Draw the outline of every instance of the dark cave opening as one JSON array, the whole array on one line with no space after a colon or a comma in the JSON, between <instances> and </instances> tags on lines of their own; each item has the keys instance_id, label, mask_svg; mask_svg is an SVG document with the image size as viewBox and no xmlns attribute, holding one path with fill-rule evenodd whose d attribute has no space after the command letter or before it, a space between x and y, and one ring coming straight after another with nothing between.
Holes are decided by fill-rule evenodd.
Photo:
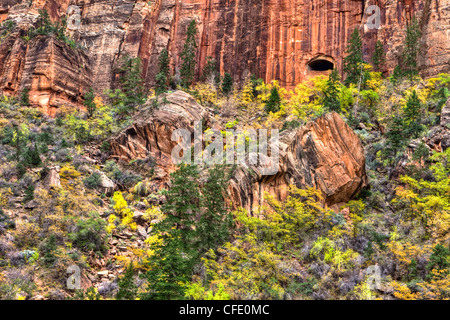
<instances>
[{"instance_id":1,"label":"dark cave opening","mask_svg":"<svg viewBox=\"0 0 450 320\"><path fill-rule=\"evenodd\" d=\"M322 72L324 71L333 70L334 68L334 64L331 62L327 60L321 59L317 59L308 63L308 69L311 71L318 71Z\"/></svg>"}]
</instances>

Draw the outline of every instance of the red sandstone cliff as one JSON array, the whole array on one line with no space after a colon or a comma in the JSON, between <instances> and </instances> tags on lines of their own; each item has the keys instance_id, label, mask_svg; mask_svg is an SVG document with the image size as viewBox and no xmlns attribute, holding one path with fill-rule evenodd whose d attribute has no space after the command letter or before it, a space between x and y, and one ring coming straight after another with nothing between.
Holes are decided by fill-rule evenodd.
<instances>
[{"instance_id":1,"label":"red sandstone cliff","mask_svg":"<svg viewBox=\"0 0 450 320\"><path fill-rule=\"evenodd\" d=\"M69 55L81 57L70 61L80 60L79 64L89 70L89 77L98 94L113 86L116 78L114 71L120 56L126 53L142 57L147 84L152 84L156 72L157 58L163 48L168 48L171 56L173 71L175 75L180 64L179 55L183 45L187 26L192 19L197 19L199 28L198 73L203 66L208 55L216 58L221 72L230 72L238 80L253 72L267 81L278 79L282 85L290 87L311 75L318 74L308 64L313 60L319 58L341 67L347 41L354 28L359 28L364 38L366 59L370 57L377 38L385 44L388 60L385 70L392 70L402 50L401 46L407 21L416 14L420 19L423 32L420 67L423 77L450 71L450 19L449 0L367 0L363 1L351 0L340 1L332 0L159 0L152 1L134 0L113 1L107 0L45 0L33 1L31 8L28 1L4 0L0 5L0 20L11 19L24 29L37 17L37 9L46 7L55 21L68 12L69 5L79 9L82 24L74 26L69 18L69 32L78 43L85 47L84 53L90 59L88 64L80 53L66 51ZM16 78L29 78L34 76L24 69L10 69L11 64L26 65L24 49L12 55L7 51L19 40L3 39L0 49L0 78L11 77L10 72L14 73ZM364 13L368 6L376 3L381 9L381 29L370 30L364 25L370 15ZM73 90L45 85L44 91L56 91L59 97L67 96L70 103L78 99ZM18 82L14 88L4 81L0 85L0 92L19 93L25 84ZM81 91L87 91L87 83L81 78L75 85ZM52 66L56 73L68 71ZM58 107L51 103L44 108ZM75 11L71 11L69 16L74 17ZM39 91L32 95L41 96Z\"/></svg>"}]
</instances>

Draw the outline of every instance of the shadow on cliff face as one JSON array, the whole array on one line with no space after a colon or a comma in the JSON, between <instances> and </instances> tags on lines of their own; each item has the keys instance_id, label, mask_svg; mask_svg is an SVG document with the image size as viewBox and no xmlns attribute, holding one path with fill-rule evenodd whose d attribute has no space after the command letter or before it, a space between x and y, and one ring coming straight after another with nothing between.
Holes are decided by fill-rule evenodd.
<instances>
[{"instance_id":1,"label":"shadow on cliff face","mask_svg":"<svg viewBox=\"0 0 450 320\"><path fill-rule=\"evenodd\" d=\"M316 59L318 60L314 60L309 63L308 64L308 71L319 71L317 72L332 70L334 69L334 64L331 62L327 60L321 59Z\"/></svg>"},{"instance_id":2,"label":"shadow on cliff face","mask_svg":"<svg viewBox=\"0 0 450 320\"><path fill-rule=\"evenodd\" d=\"M319 56L309 61L306 66L306 73L308 77L311 77L319 75L329 75L336 65L334 60L332 57L324 56Z\"/></svg>"}]
</instances>

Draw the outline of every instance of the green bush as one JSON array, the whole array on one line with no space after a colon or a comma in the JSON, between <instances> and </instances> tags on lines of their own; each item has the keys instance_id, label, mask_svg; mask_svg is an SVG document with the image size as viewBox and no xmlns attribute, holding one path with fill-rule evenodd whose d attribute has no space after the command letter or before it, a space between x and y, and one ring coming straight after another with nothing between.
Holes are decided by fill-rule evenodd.
<instances>
[{"instance_id":1,"label":"green bush","mask_svg":"<svg viewBox=\"0 0 450 320\"><path fill-rule=\"evenodd\" d=\"M85 186L90 189L97 189L100 185L101 176L99 173L95 172L88 177L83 180Z\"/></svg>"},{"instance_id":2,"label":"green bush","mask_svg":"<svg viewBox=\"0 0 450 320\"><path fill-rule=\"evenodd\" d=\"M40 247L40 250L43 262L47 265L53 265L58 259L55 253L56 253L57 249L56 239L55 235L51 235L48 239L44 240Z\"/></svg>"},{"instance_id":3,"label":"green bush","mask_svg":"<svg viewBox=\"0 0 450 320\"><path fill-rule=\"evenodd\" d=\"M75 246L82 250L88 251L92 250L96 252L103 253L107 250L106 241L106 232L105 228L107 224L97 213L91 215L91 217L85 220L81 219L76 225L76 231L68 235L74 246Z\"/></svg>"}]
</instances>

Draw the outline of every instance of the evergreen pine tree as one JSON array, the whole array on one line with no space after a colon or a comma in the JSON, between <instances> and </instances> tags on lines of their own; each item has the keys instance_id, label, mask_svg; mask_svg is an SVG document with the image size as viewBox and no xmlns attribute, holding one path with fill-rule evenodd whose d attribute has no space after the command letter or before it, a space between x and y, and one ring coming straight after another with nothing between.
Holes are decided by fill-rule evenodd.
<instances>
[{"instance_id":1,"label":"evergreen pine tree","mask_svg":"<svg viewBox=\"0 0 450 320\"><path fill-rule=\"evenodd\" d=\"M169 57L167 49L163 49L159 57L159 70L156 76L156 86L155 90L157 95L161 94L167 91L168 86L167 85L169 74Z\"/></svg>"},{"instance_id":2,"label":"evergreen pine tree","mask_svg":"<svg viewBox=\"0 0 450 320\"><path fill-rule=\"evenodd\" d=\"M404 110L405 128L405 133L409 135L413 138L417 138L421 131L422 131L422 127L420 123L421 113L421 104L418 95L414 89L412 93L408 100L406 106Z\"/></svg>"},{"instance_id":3,"label":"evergreen pine tree","mask_svg":"<svg viewBox=\"0 0 450 320\"><path fill-rule=\"evenodd\" d=\"M344 59L344 67L343 69L346 74L345 85L348 86L351 84L358 84L361 76L363 60L362 41L358 29L355 28L352 34L348 45L346 51L347 56Z\"/></svg>"},{"instance_id":4,"label":"evergreen pine tree","mask_svg":"<svg viewBox=\"0 0 450 320\"><path fill-rule=\"evenodd\" d=\"M397 86L399 82L403 77L404 75L402 70L400 66L398 65L394 68L392 76L390 78L391 83L395 86Z\"/></svg>"},{"instance_id":5,"label":"evergreen pine tree","mask_svg":"<svg viewBox=\"0 0 450 320\"><path fill-rule=\"evenodd\" d=\"M406 139L404 131L404 119L398 115L395 115L391 121L389 128L386 134L387 142L387 146L385 150L385 154L393 160L394 157L403 147Z\"/></svg>"},{"instance_id":6,"label":"evergreen pine tree","mask_svg":"<svg viewBox=\"0 0 450 320\"><path fill-rule=\"evenodd\" d=\"M131 261L126 269L126 270L123 276L119 279L118 284L119 289L116 295L116 299L119 300L133 300L136 298L137 294L137 287L134 280L134 270L133 261Z\"/></svg>"},{"instance_id":7,"label":"evergreen pine tree","mask_svg":"<svg viewBox=\"0 0 450 320\"><path fill-rule=\"evenodd\" d=\"M323 94L324 94L323 103L324 108L328 111L332 111L341 112L341 106L339 98L339 92L340 78L337 69L334 69L331 73L325 87Z\"/></svg>"},{"instance_id":8,"label":"evergreen pine tree","mask_svg":"<svg viewBox=\"0 0 450 320\"><path fill-rule=\"evenodd\" d=\"M413 18L406 30L406 36L404 45L404 49L402 57L404 74L412 81L415 76L418 76L418 58L420 47L420 40L422 35L420 29L419 24L416 18Z\"/></svg>"},{"instance_id":9,"label":"evergreen pine tree","mask_svg":"<svg viewBox=\"0 0 450 320\"><path fill-rule=\"evenodd\" d=\"M181 81L181 85L185 88L189 88L193 81L194 81L196 65L196 53L197 49L196 36L198 31L196 21L192 20L188 28L187 35L183 50L181 54L182 63L180 71Z\"/></svg>"},{"instance_id":10,"label":"evergreen pine tree","mask_svg":"<svg viewBox=\"0 0 450 320\"><path fill-rule=\"evenodd\" d=\"M171 174L171 187L165 194L167 199L161 210L166 214L166 219L155 225L154 229L156 233L161 235L162 242L158 242L153 245L154 255L150 258L150 262L149 270L146 275L149 286L149 290L143 297L147 299L178 299L183 297L184 290L182 284L190 280L191 271L198 258L198 249L195 245L196 232L193 228L195 216L200 212L200 197L198 181L198 170L196 166L181 164L175 172Z\"/></svg>"},{"instance_id":11,"label":"evergreen pine tree","mask_svg":"<svg viewBox=\"0 0 450 320\"><path fill-rule=\"evenodd\" d=\"M23 163L26 167L31 168L41 166L42 162L38 148L34 145L27 148L27 149L23 154Z\"/></svg>"},{"instance_id":12,"label":"evergreen pine tree","mask_svg":"<svg viewBox=\"0 0 450 320\"><path fill-rule=\"evenodd\" d=\"M232 91L233 85L233 79L230 73L225 73L222 83L222 91L225 96L228 96L231 91Z\"/></svg>"},{"instance_id":13,"label":"evergreen pine tree","mask_svg":"<svg viewBox=\"0 0 450 320\"><path fill-rule=\"evenodd\" d=\"M374 71L379 72L380 72L381 68L381 67L386 61L386 55L383 44L382 43L379 39L376 43L373 56L372 57L372 62L374 67Z\"/></svg>"},{"instance_id":14,"label":"evergreen pine tree","mask_svg":"<svg viewBox=\"0 0 450 320\"><path fill-rule=\"evenodd\" d=\"M443 270L447 275L450 271L450 249L440 244L437 244L433 249L433 251L429 258L429 261L426 267L426 269L429 273L430 274L426 277L429 279L433 277L434 275L432 272L433 269L438 270Z\"/></svg>"},{"instance_id":15,"label":"evergreen pine tree","mask_svg":"<svg viewBox=\"0 0 450 320\"><path fill-rule=\"evenodd\" d=\"M38 27L39 28L35 31L39 34L43 35L47 35L52 32L53 26L48 13L47 9L39 9L38 11L39 15L37 23Z\"/></svg>"},{"instance_id":16,"label":"evergreen pine tree","mask_svg":"<svg viewBox=\"0 0 450 320\"><path fill-rule=\"evenodd\" d=\"M211 80L211 77L213 77L212 81L215 78L218 72L217 71L217 61L213 58L209 56L208 55L207 60L202 72L201 81L205 82Z\"/></svg>"},{"instance_id":17,"label":"evergreen pine tree","mask_svg":"<svg viewBox=\"0 0 450 320\"><path fill-rule=\"evenodd\" d=\"M86 108L89 119L90 118L94 115L96 109L96 105L94 102L95 96L94 92L92 88L90 88L90 89L84 96L84 104Z\"/></svg>"},{"instance_id":18,"label":"evergreen pine tree","mask_svg":"<svg viewBox=\"0 0 450 320\"><path fill-rule=\"evenodd\" d=\"M415 122L419 120L421 115L421 104L418 96L416 90L413 90L411 95L409 97L404 110L405 119L407 123Z\"/></svg>"},{"instance_id":19,"label":"evergreen pine tree","mask_svg":"<svg viewBox=\"0 0 450 320\"><path fill-rule=\"evenodd\" d=\"M23 200L23 203L28 203L26 202L30 201L34 199L34 193L35 189L34 185L30 184L25 190L25 196Z\"/></svg>"},{"instance_id":20,"label":"evergreen pine tree","mask_svg":"<svg viewBox=\"0 0 450 320\"><path fill-rule=\"evenodd\" d=\"M28 106L30 105L29 96L29 88L24 88L22 91L20 98L20 105L23 106Z\"/></svg>"},{"instance_id":21,"label":"evergreen pine tree","mask_svg":"<svg viewBox=\"0 0 450 320\"><path fill-rule=\"evenodd\" d=\"M208 180L202 189L202 204L204 211L197 225L197 232L198 242L197 246L201 255L211 249L215 249L227 241L230 235L229 231L231 227L232 220L231 216L227 214L226 202L225 201L224 194L226 190L228 177L224 165L219 165L209 170L209 175Z\"/></svg>"},{"instance_id":22,"label":"evergreen pine tree","mask_svg":"<svg viewBox=\"0 0 450 320\"><path fill-rule=\"evenodd\" d=\"M273 87L270 94L269 99L266 103L265 109L266 113L272 112L273 113L277 112L280 110L281 102L281 98L279 94L278 89L275 87Z\"/></svg>"},{"instance_id":23,"label":"evergreen pine tree","mask_svg":"<svg viewBox=\"0 0 450 320\"><path fill-rule=\"evenodd\" d=\"M142 77L142 66L141 61L139 57L135 58L125 57L121 66L120 71L122 74L120 81L123 92L126 95L125 104L126 111L130 109L134 109L136 106L145 102L147 92L144 86L144 81Z\"/></svg>"},{"instance_id":24,"label":"evergreen pine tree","mask_svg":"<svg viewBox=\"0 0 450 320\"><path fill-rule=\"evenodd\" d=\"M48 266L52 265L56 262L58 258L55 254L57 250L56 238L54 234L52 234L43 244L42 246L41 253L42 254L44 263Z\"/></svg>"}]
</instances>

